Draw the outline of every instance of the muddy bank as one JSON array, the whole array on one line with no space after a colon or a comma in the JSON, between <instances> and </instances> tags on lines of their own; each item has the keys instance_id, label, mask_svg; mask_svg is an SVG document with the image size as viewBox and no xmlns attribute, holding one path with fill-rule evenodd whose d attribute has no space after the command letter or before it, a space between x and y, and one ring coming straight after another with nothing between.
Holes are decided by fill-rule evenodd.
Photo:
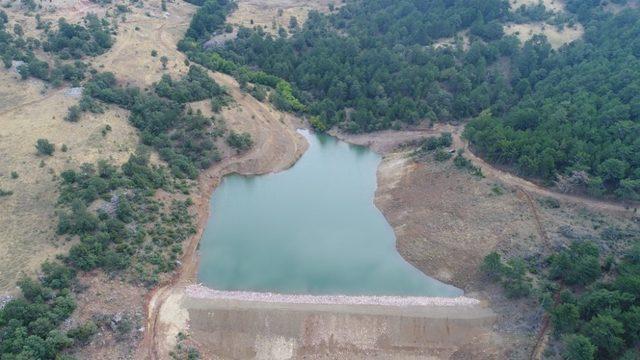
<instances>
[{"instance_id":1,"label":"muddy bank","mask_svg":"<svg viewBox=\"0 0 640 360\"><path fill-rule=\"evenodd\" d=\"M329 130L329 134L336 137L341 140L352 144L364 146L369 148L380 155L384 155L394 151L400 146L415 143L429 136L434 136L443 131L449 131L454 128L447 126L438 125L430 128L417 128L399 131L391 130L385 130L373 133L364 133L354 134L348 133L335 129Z\"/></svg>"}]
</instances>

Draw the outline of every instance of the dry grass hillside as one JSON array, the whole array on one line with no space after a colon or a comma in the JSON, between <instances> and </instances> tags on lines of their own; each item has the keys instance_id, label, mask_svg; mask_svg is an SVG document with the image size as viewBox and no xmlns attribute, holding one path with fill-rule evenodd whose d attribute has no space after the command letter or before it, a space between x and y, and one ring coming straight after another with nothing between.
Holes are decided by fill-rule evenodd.
<instances>
[{"instance_id":1,"label":"dry grass hillside","mask_svg":"<svg viewBox=\"0 0 640 360\"><path fill-rule=\"evenodd\" d=\"M538 5L541 1L548 10L555 12L561 12L565 11L564 4L562 0L510 0L509 2L512 9L515 9L523 5L527 6Z\"/></svg>"},{"instance_id":2,"label":"dry grass hillside","mask_svg":"<svg viewBox=\"0 0 640 360\"><path fill-rule=\"evenodd\" d=\"M295 17L301 26L306 19L310 10L316 10L322 12L328 12L330 3L338 5L340 1L324 0L273 0L269 1L259 0L238 0L238 9L231 14L227 20L229 24L248 27L263 26L267 32L276 33L280 25L287 30L291 17Z\"/></svg>"},{"instance_id":3,"label":"dry grass hillside","mask_svg":"<svg viewBox=\"0 0 640 360\"><path fill-rule=\"evenodd\" d=\"M584 32L583 26L578 23L571 27L566 26L560 30L558 27L541 22L534 22L536 23L514 24L508 24L504 27L504 31L506 34L518 36L521 42L525 42L535 35L542 34L546 36L549 42L554 49L557 49L563 45L574 41L581 38Z\"/></svg>"},{"instance_id":4,"label":"dry grass hillside","mask_svg":"<svg viewBox=\"0 0 640 360\"><path fill-rule=\"evenodd\" d=\"M7 260L0 263L0 292L15 293L15 281L23 274L30 274L45 259L63 250L66 242L55 237L55 202L57 198L57 175L66 169L75 168L85 162L94 163L100 159L110 160L115 164L123 163L136 148L138 141L136 130L127 122L128 112L116 107L109 107L104 114L85 114L77 124L63 121L69 106L77 104L79 93L67 87L51 89L44 82L34 79L22 81L14 71L1 68L0 73L0 124L0 189L14 193L0 198L0 257ZM169 3L168 12L161 12L159 1L141 7L129 6L130 12L117 17L117 34L114 46L106 53L96 58L86 59L97 71L113 71L122 82L147 88L165 72L177 77L187 70L184 55L178 52L175 45L186 29L194 7L182 1ZM62 16L71 21L78 21L89 12L100 14L115 13L114 5L104 8L92 2L66 0L45 4L40 12L42 19L54 22ZM34 16L29 17L16 1L13 6L5 9L13 23L20 23L29 36L38 37ZM34 144L42 137L57 145L53 156L38 156ZM163 69L159 59L163 55L169 58L167 70ZM153 48L159 53L155 58L150 55ZM108 126L112 129L103 136L103 130ZM49 54L37 53L46 60ZM68 150L64 153L61 146L65 144ZM17 173L18 179L12 178L12 172Z\"/></svg>"},{"instance_id":5,"label":"dry grass hillside","mask_svg":"<svg viewBox=\"0 0 640 360\"><path fill-rule=\"evenodd\" d=\"M22 272L35 269L47 257L59 251L60 242L55 241L55 219L54 208L57 197L57 175L67 169L76 167L85 162L94 163L101 158L121 164L135 148L137 141L136 131L127 123L127 112L112 107L100 115L87 115L78 123L71 123L63 120L69 106L78 102L77 96L71 95L68 88L43 91L42 84L39 80L20 81L17 76L4 70L0 72L0 81L3 85L0 96L0 189L13 191L13 195L0 198L0 259L0 291L12 290L16 281ZM37 155L35 144L39 138L44 138L57 145L53 156ZM103 136L102 132L108 124L112 129ZM61 151L64 144L69 149L65 152ZM18 178L12 178L12 172L16 173Z\"/></svg>"},{"instance_id":6,"label":"dry grass hillside","mask_svg":"<svg viewBox=\"0 0 640 360\"><path fill-rule=\"evenodd\" d=\"M539 34L545 35L548 39L552 47L556 49L566 44L581 38L584 33L584 29L582 25L577 23L570 27L568 25L561 28L542 22L534 22L522 24L507 24L504 28L505 33L511 35L516 35L523 43L533 36ZM560 0L510 0L510 6L514 10L522 6L530 6L542 3L548 11L556 13L565 13L565 8L564 3Z\"/></svg>"},{"instance_id":7,"label":"dry grass hillside","mask_svg":"<svg viewBox=\"0 0 640 360\"><path fill-rule=\"evenodd\" d=\"M120 81L144 88L159 80L164 73L169 74L176 78L187 72L188 67L185 63L186 57L176 49L177 42L182 38L195 11L195 7L183 1L168 2L167 12L163 12L160 7L160 1L145 3L144 8L131 7L132 12L126 14L125 21L118 22L118 32L114 46L106 53L99 57L93 62L93 66L101 71L112 71ZM167 69L163 69L160 60L161 56L167 56L168 60ZM157 51L157 56L151 56L152 49Z\"/></svg>"}]
</instances>

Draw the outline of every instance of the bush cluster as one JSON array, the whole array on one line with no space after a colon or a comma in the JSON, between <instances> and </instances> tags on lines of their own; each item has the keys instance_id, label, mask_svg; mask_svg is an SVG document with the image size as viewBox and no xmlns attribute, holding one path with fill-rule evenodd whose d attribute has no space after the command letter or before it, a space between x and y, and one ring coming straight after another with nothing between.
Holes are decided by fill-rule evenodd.
<instances>
[{"instance_id":1,"label":"bush cluster","mask_svg":"<svg viewBox=\"0 0 640 360\"><path fill-rule=\"evenodd\" d=\"M485 259L481 268L485 274L504 285L506 295L510 297L526 296L531 293L538 293L543 306L550 316L556 338L563 342L563 358L568 359L637 359L640 354L637 349L640 339L640 241L636 235L631 245L617 261L611 257L603 258L597 246L589 241L579 240L548 258L539 274L539 288L533 290L528 280L527 269L524 260L514 259L505 265L498 254L492 252Z\"/></svg>"},{"instance_id":2,"label":"bush cluster","mask_svg":"<svg viewBox=\"0 0 640 360\"><path fill-rule=\"evenodd\" d=\"M185 113L184 104L158 95L150 92L144 92L137 88L118 86L114 74L108 73L97 73L85 86L83 97L88 111L95 107L95 99L108 103L116 104L131 111L129 122L141 131L142 142L155 148L163 159L168 162L174 175L181 177L195 178L198 174L199 169L205 169L221 158L214 142L219 133L215 131L214 119L203 117L200 113ZM224 96L215 82L207 77L201 69L194 67L187 77L179 82L186 88L198 89L203 92L215 93L219 96ZM191 96L179 89L175 92L170 88L166 86L169 79L163 79L159 93L168 97L181 98L185 96Z\"/></svg>"},{"instance_id":3,"label":"bush cluster","mask_svg":"<svg viewBox=\"0 0 640 360\"><path fill-rule=\"evenodd\" d=\"M78 24L70 24L62 17L58 22L58 27L57 31L53 31L48 34L47 41L43 43L43 50L57 54L62 59L79 59L85 56L94 56L102 54L112 46L114 41L110 33L109 24L106 19L100 19L94 14L89 14L84 18L85 26Z\"/></svg>"}]
</instances>

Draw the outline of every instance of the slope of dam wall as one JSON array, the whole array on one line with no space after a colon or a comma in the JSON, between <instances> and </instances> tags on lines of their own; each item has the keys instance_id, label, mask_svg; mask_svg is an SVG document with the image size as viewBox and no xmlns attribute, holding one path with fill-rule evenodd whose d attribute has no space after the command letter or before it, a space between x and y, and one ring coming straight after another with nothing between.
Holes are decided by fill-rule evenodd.
<instances>
[{"instance_id":1,"label":"slope of dam wall","mask_svg":"<svg viewBox=\"0 0 640 360\"><path fill-rule=\"evenodd\" d=\"M378 305L275 303L230 299L185 297L182 304L188 311L189 331L193 340L200 344L205 358L264 359L326 359L419 358L450 358L463 347L468 354L469 348L486 341L495 316L492 311L479 305L429 306L400 306Z\"/></svg>"}]
</instances>

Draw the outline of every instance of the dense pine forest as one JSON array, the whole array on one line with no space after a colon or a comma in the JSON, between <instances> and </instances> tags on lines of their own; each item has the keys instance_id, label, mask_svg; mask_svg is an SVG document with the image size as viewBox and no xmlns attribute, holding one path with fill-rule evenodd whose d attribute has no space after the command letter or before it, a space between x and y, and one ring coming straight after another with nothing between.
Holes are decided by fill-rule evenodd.
<instances>
[{"instance_id":1,"label":"dense pine forest","mask_svg":"<svg viewBox=\"0 0 640 360\"><path fill-rule=\"evenodd\" d=\"M491 161L509 166L522 175L537 178L549 184L562 179L573 186L569 190L636 200L640 198L639 134L640 98L638 94L640 76L638 68L640 16L639 10L625 10L617 14L607 12L600 1L568 1L566 15L553 14L534 6L510 10L507 1L432 1L402 0L350 1L327 15L311 12L302 28L293 20L288 29L280 28L275 36L258 27L239 29L236 39L221 46L205 49L204 43L212 35L223 31L224 15L233 9L234 3L224 0L203 2L180 46L195 60L212 69L234 74L241 81L266 85L277 89L270 100L281 109L307 112L316 128L323 131L336 125L350 132L374 131L427 121L469 121L466 134L477 151ZM505 36L503 23L542 19L563 27L579 22L587 29L582 39L554 51L544 36L534 36L523 44L514 36ZM429 46L439 39L458 36L455 46ZM469 38L468 50L462 45L461 31Z\"/></svg>"}]
</instances>

